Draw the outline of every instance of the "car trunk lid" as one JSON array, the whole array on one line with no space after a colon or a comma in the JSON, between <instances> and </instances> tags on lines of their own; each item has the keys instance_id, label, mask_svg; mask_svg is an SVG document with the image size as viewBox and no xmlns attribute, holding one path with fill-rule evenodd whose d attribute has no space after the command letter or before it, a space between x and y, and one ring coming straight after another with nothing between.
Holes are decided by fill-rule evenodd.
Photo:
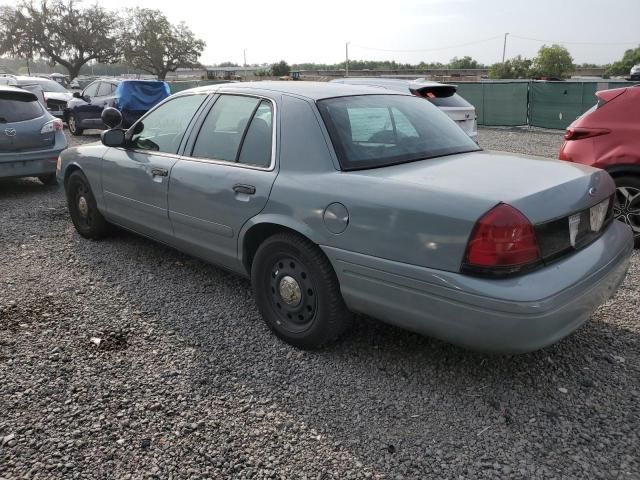
<instances>
[{"instance_id":1,"label":"car trunk lid","mask_svg":"<svg viewBox=\"0 0 640 480\"><path fill-rule=\"evenodd\" d=\"M581 165L542 157L523 156L498 152L481 151L447 156L375 169L361 170L353 173L380 178L383 182L392 182L412 188L425 189L454 197L458 194L472 200L475 212L467 212L470 218L477 218L499 203L506 203L518 209L534 224L538 224L565 217L593 206L613 195L615 188L614 183L606 172Z\"/></svg>"}]
</instances>

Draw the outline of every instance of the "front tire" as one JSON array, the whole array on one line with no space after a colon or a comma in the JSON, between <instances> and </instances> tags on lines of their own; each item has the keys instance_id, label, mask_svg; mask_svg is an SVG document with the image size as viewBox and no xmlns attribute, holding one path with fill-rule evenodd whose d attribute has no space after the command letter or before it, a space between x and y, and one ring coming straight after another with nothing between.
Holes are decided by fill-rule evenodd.
<instances>
[{"instance_id":1,"label":"front tire","mask_svg":"<svg viewBox=\"0 0 640 480\"><path fill-rule=\"evenodd\" d=\"M256 253L251 269L252 285L258 308L265 322L278 337L299 348L308 349L319 348L336 339L348 328L351 322L351 314L348 310L341 295L338 280L332 267L325 255L318 247L299 235L292 233L282 233L271 236L261 244Z\"/></svg>"},{"instance_id":2,"label":"front tire","mask_svg":"<svg viewBox=\"0 0 640 480\"><path fill-rule=\"evenodd\" d=\"M78 123L77 119L74 113L69 113L67 120L67 122L69 129L70 133L74 136L80 136L84 133L84 129L79 126Z\"/></svg>"},{"instance_id":3,"label":"front tire","mask_svg":"<svg viewBox=\"0 0 640 480\"><path fill-rule=\"evenodd\" d=\"M614 179L616 184L616 195L617 203L614 209L614 214L615 218L630 226L633 230L636 248L640 248L640 177L632 176L622 176Z\"/></svg>"},{"instance_id":4,"label":"front tire","mask_svg":"<svg viewBox=\"0 0 640 480\"><path fill-rule=\"evenodd\" d=\"M55 174L50 174L46 175L38 176L39 181L44 185L47 186L56 186L58 182L57 181L56 174L54 173Z\"/></svg>"},{"instance_id":5,"label":"front tire","mask_svg":"<svg viewBox=\"0 0 640 480\"><path fill-rule=\"evenodd\" d=\"M73 224L80 235L86 238L93 239L99 239L108 235L111 230L111 226L104 218L98 209L96 201L86 177L81 171L77 170L71 174L66 184L66 193L68 208Z\"/></svg>"}]
</instances>

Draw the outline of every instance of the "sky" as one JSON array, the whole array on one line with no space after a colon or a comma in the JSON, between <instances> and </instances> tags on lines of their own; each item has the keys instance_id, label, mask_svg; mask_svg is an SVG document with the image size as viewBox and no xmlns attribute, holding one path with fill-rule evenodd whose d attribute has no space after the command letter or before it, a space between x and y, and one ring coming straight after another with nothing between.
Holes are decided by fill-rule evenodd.
<instances>
[{"instance_id":1,"label":"sky","mask_svg":"<svg viewBox=\"0 0 640 480\"><path fill-rule=\"evenodd\" d=\"M304 62L337 63L345 59L345 43L349 41L349 59L394 60L404 63L433 62L448 62L452 57L468 55L485 64L497 63L502 57L504 33L508 32L506 58L519 55L532 58L543 44L561 43L571 52L575 63L609 63L621 58L625 50L640 46L640 0L387 0L383 2L376 0L232 0L214 1L180 0L111 0L99 3L107 8L121 10L134 6L160 9L174 22L185 21L196 35L208 43L200 62L208 65L228 61L243 64L243 52L246 48L247 63L272 63L283 59L291 64ZM15 4L17 0L0 0L0 3Z\"/></svg>"}]
</instances>

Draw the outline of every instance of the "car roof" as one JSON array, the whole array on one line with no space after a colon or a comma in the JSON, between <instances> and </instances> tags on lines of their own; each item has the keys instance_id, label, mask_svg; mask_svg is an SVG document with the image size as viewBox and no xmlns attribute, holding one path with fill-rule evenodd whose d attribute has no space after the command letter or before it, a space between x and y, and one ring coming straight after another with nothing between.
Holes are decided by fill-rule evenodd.
<instances>
[{"instance_id":1,"label":"car roof","mask_svg":"<svg viewBox=\"0 0 640 480\"><path fill-rule=\"evenodd\" d=\"M37 101L38 100L35 94L25 89L13 86L5 85L0 84L0 92L9 92L18 93L22 95L34 97L32 98Z\"/></svg>"},{"instance_id":2,"label":"car roof","mask_svg":"<svg viewBox=\"0 0 640 480\"><path fill-rule=\"evenodd\" d=\"M268 91L307 98L315 101L328 98L359 95L368 95L375 94L374 90L370 87L357 85L347 85L335 83L325 82L291 81L258 81L256 82L250 82L219 84L198 87L180 92L180 94L188 93L202 93L256 91ZM401 95L405 95L405 92L385 91L384 94Z\"/></svg>"}]
</instances>

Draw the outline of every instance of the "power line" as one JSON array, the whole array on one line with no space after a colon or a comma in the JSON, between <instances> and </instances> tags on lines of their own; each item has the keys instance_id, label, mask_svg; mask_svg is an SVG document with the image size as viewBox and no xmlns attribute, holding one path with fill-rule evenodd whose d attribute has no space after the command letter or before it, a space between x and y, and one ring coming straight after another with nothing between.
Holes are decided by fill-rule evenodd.
<instances>
[{"instance_id":1,"label":"power line","mask_svg":"<svg viewBox=\"0 0 640 480\"><path fill-rule=\"evenodd\" d=\"M451 49L483 43L489 42L503 37L500 35L496 36L484 39L451 46L423 49L398 50L369 47L357 45L353 45L354 47L366 50L381 51L385 52L398 53L413 53L426 52Z\"/></svg>"},{"instance_id":2,"label":"power line","mask_svg":"<svg viewBox=\"0 0 640 480\"><path fill-rule=\"evenodd\" d=\"M566 44L585 45L601 45L605 46L620 45L631 45L640 44L640 41L632 42L574 42L568 41L550 40L546 40L528 37L521 36L513 34L510 34L510 36L516 38L524 40L533 41L544 43Z\"/></svg>"}]
</instances>

